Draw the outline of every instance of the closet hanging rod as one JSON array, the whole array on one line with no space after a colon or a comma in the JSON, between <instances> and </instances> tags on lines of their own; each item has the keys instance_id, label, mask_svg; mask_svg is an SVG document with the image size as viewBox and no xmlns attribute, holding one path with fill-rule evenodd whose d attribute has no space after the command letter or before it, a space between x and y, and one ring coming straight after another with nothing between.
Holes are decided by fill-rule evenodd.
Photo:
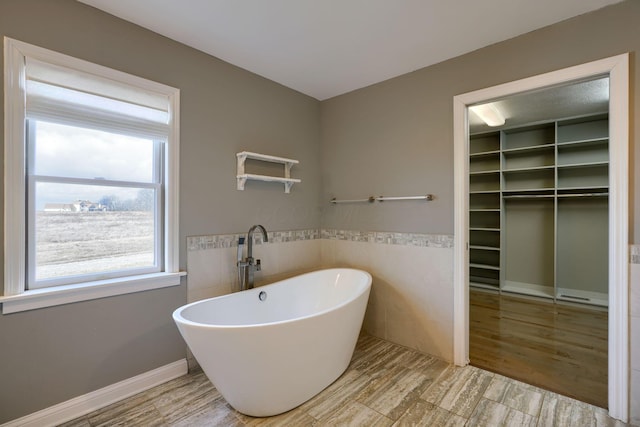
<instances>
[{"instance_id":1,"label":"closet hanging rod","mask_svg":"<svg viewBox=\"0 0 640 427\"><path fill-rule=\"evenodd\" d=\"M609 196L609 192L600 192L596 193L585 193L565 194L559 194L558 197L562 197L566 198L573 197L594 197L605 196Z\"/></svg>"},{"instance_id":2,"label":"closet hanging rod","mask_svg":"<svg viewBox=\"0 0 640 427\"><path fill-rule=\"evenodd\" d=\"M354 203L365 202L372 203L376 201L380 202L389 201L412 200L422 200L431 201L435 198L431 193L426 195L416 196L380 196L376 197L372 196L366 199L337 200L336 198L331 199L330 203L334 204L347 203Z\"/></svg>"},{"instance_id":3,"label":"closet hanging rod","mask_svg":"<svg viewBox=\"0 0 640 427\"><path fill-rule=\"evenodd\" d=\"M608 196L610 193L577 193L573 194L558 194L557 196L551 195L506 195L502 198L509 199L517 199L546 198L552 198L556 197L560 198L583 197L591 197Z\"/></svg>"}]
</instances>

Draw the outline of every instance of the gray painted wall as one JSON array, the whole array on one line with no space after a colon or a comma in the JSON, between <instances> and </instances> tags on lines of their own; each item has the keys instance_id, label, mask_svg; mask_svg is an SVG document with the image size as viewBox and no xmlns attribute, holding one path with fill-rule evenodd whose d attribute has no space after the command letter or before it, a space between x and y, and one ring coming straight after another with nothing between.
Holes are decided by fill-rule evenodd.
<instances>
[{"instance_id":1,"label":"gray painted wall","mask_svg":"<svg viewBox=\"0 0 640 427\"><path fill-rule=\"evenodd\" d=\"M631 51L631 123L631 201L630 241L640 241L640 231L633 226L640 217L640 209L636 209L635 189L640 178L635 172L635 163L640 157L639 135L633 126L640 120L640 111L632 107L640 104L640 87L635 82L640 81L640 71L636 52L640 51L640 1L630 0L535 31L393 79L322 102L321 107L323 182L323 226L330 228L453 234L453 96L471 91ZM415 195L434 192L436 200L426 203L407 202L373 206L368 204L329 206L326 202L333 197L349 199L377 195ZM475 29L451 29L466 32Z\"/></svg>"},{"instance_id":2,"label":"gray painted wall","mask_svg":"<svg viewBox=\"0 0 640 427\"><path fill-rule=\"evenodd\" d=\"M171 312L186 302L185 286L180 286L78 303L0 316L0 375L2 379L0 390L0 424L165 365L185 357L184 344L171 318Z\"/></svg>"},{"instance_id":3,"label":"gray painted wall","mask_svg":"<svg viewBox=\"0 0 640 427\"><path fill-rule=\"evenodd\" d=\"M71 0L2 0L0 7L0 34L28 42L180 88L182 104L181 139L181 266L185 268L185 236L245 231L251 224L261 222L270 230L315 228L321 224L330 228L453 234L452 99L454 95L640 48L640 1L630 0L376 85L319 103L315 100L216 59ZM3 386L0 395L0 423L32 412L184 357L184 346L170 320L170 312L186 300L183 286L9 315L0 317L0 376ZM235 191L235 153L244 149L300 159L292 174L303 180L288 196L275 184L250 183L244 192ZM413 202L381 205L330 206L330 197L347 198L375 195L409 195L434 193L437 200L420 205ZM632 58L632 105L640 102L639 71L635 52ZM635 162L640 156L638 136L632 126L632 188L636 182ZM638 231L633 226L640 209L634 209L631 241L637 241ZM640 113L632 108L632 123L638 122Z\"/></svg>"},{"instance_id":4,"label":"gray painted wall","mask_svg":"<svg viewBox=\"0 0 640 427\"><path fill-rule=\"evenodd\" d=\"M0 34L176 87L181 90L180 267L186 267L186 235L245 232L253 223L262 223L269 230L318 228L320 219L319 108L318 101L212 57L72 0L1 0L0 5ZM8 315L0 315L0 424L164 365L185 357L185 347L171 319L171 312L186 302L186 287L184 279L182 286ZM285 194L282 185L250 182L244 192L236 191L236 151L248 150L299 159L301 163L293 168L292 175L303 180L293 187L291 194Z\"/></svg>"}]
</instances>

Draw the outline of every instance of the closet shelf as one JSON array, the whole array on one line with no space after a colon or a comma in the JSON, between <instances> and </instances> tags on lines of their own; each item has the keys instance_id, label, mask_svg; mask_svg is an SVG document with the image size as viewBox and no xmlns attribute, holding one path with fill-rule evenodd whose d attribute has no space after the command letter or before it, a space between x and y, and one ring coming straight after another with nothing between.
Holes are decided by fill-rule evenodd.
<instances>
[{"instance_id":1,"label":"closet shelf","mask_svg":"<svg viewBox=\"0 0 640 427\"><path fill-rule=\"evenodd\" d=\"M557 165L558 169L574 169L579 168L600 167L607 167L609 163L606 161L603 162L602 161L598 162L591 162L579 163L565 164L561 164Z\"/></svg>"},{"instance_id":2,"label":"closet shelf","mask_svg":"<svg viewBox=\"0 0 640 427\"><path fill-rule=\"evenodd\" d=\"M470 191L469 194L495 194L500 193L500 191L499 189L496 189L492 190L484 190Z\"/></svg>"},{"instance_id":3,"label":"closet shelf","mask_svg":"<svg viewBox=\"0 0 640 427\"><path fill-rule=\"evenodd\" d=\"M544 144L534 145L522 147L503 149L502 152L503 154L518 153L526 153L538 151L546 151L553 150L555 143Z\"/></svg>"},{"instance_id":4,"label":"closet shelf","mask_svg":"<svg viewBox=\"0 0 640 427\"><path fill-rule=\"evenodd\" d=\"M558 141L557 145L560 147L576 145L595 145L608 144L609 140L608 138L594 138L592 139L573 140L569 141Z\"/></svg>"},{"instance_id":5,"label":"closet shelf","mask_svg":"<svg viewBox=\"0 0 640 427\"><path fill-rule=\"evenodd\" d=\"M587 198L604 197L608 197L610 193L606 192L594 192L592 193L576 193L558 194L557 198Z\"/></svg>"},{"instance_id":6,"label":"closet shelf","mask_svg":"<svg viewBox=\"0 0 640 427\"><path fill-rule=\"evenodd\" d=\"M507 195L503 196L503 198L508 199L512 199L529 200L543 198L553 198L556 196L552 194L525 194L521 195L515 194L517 195Z\"/></svg>"},{"instance_id":7,"label":"closet shelf","mask_svg":"<svg viewBox=\"0 0 640 427\"><path fill-rule=\"evenodd\" d=\"M500 173L500 170L487 170L483 171L476 171L468 173L471 175L483 175L492 174L496 174Z\"/></svg>"},{"instance_id":8,"label":"closet shelf","mask_svg":"<svg viewBox=\"0 0 640 427\"><path fill-rule=\"evenodd\" d=\"M251 180L267 182L276 182L284 184L285 193L289 193L294 183L300 183L301 179L295 179L290 176L292 166L299 163L298 160L268 155L245 151L236 154L237 158L237 173L236 177L238 190L245 190L245 185L247 180ZM283 164L284 168L284 177L271 176L265 175L245 173L245 163L247 159L252 159L267 162Z\"/></svg>"},{"instance_id":9,"label":"closet shelf","mask_svg":"<svg viewBox=\"0 0 640 427\"><path fill-rule=\"evenodd\" d=\"M553 187L542 187L540 188L532 188L510 189L506 189L502 190L502 193L507 194L515 194L520 193L527 194L536 193L536 192L544 194L553 194L553 192L555 188Z\"/></svg>"},{"instance_id":10,"label":"closet shelf","mask_svg":"<svg viewBox=\"0 0 640 427\"><path fill-rule=\"evenodd\" d=\"M483 250L494 251L500 251L500 248L498 247L484 246L475 245L471 245L470 244L469 249Z\"/></svg>"},{"instance_id":11,"label":"closet shelf","mask_svg":"<svg viewBox=\"0 0 640 427\"><path fill-rule=\"evenodd\" d=\"M581 186L577 187L559 187L556 189L560 192L561 191L569 192L570 191L578 192L577 191L587 192L592 191L604 191L608 190L608 186Z\"/></svg>"},{"instance_id":12,"label":"closet shelf","mask_svg":"<svg viewBox=\"0 0 640 427\"><path fill-rule=\"evenodd\" d=\"M518 173L536 171L553 170L555 166L553 165L549 165L545 166L540 166L530 167L518 168L506 169L502 171L505 173Z\"/></svg>"},{"instance_id":13,"label":"closet shelf","mask_svg":"<svg viewBox=\"0 0 640 427\"><path fill-rule=\"evenodd\" d=\"M470 263L469 266L469 267L473 268L477 268L489 270L494 270L499 271L501 267L493 265L481 264Z\"/></svg>"},{"instance_id":14,"label":"closet shelf","mask_svg":"<svg viewBox=\"0 0 640 427\"><path fill-rule=\"evenodd\" d=\"M490 151L478 152L469 154L469 157L476 158L482 157L493 156L500 154L500 151L498 150L492 150L494 151Z\"/></svg>"},{"instance_id":15,"label":"closet shelf","mask_svg":"<svg viewBox=\"0 0 640 427\"><path fill-rule=\"evenodd\" d=\"M496 291L499 290L499 284L497 283L495 284L483 282L470 278L470 280L469 284L474 287L479 288Z\"/></svg>"},{"instance_id":16,"label":"closet shelf","mask_svg":"<svg viewBox=\"0 0 640 427\"><path fill-rule=\"evenodd\" d=\"M534 193L549 194L554 191L554 187L540 187L538 188L519 188L513 189L503 190L503 195L522 194L536 194Z\"/></svg>"}]
</instances>

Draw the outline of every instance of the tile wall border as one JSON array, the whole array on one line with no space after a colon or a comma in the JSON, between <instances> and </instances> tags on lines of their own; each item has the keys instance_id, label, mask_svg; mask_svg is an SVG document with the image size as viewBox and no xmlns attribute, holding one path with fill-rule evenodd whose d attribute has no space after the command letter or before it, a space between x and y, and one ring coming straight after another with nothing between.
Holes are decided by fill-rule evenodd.
<instances>
[{"instance_id":1,"label":"tile wall border","mask_svg":"<svg viewBox=\"0 0 640 427\"><path fill-rule=\"evenodd\" d=\"M269 242L276 243L323 239L385 244L441 248L453 248L453 235L447 235L412 233L349 230L329 229L305 229L303 230L292 230L268 232ZM232 234L225 234L194 236L187 236L187 251L194 251L212 249L237 247L238 238L246 235L246 233L236 233ZM640 245L629 245L629 263L634 264L640 264ZM255 235L255 244L262 244L262 237L259 233Z\"/></svg>"},{"instance_id":2,"label":"tile wall border","mask_svg":"<svg viewBox=\"0 0 640 427\"><path fill-rule=\"evenodd\" d=\"M640 264L640 245L630 245L630 252L629 250L630 256L630 263L633 264Z\"/></svg>"},{"instance_id":3,"label":"tile wall border","mask_svg":"<svg viewBox=\"0 0 640 427\"><path fill-rule=\"evenodd\" d=\"M321 229L321 238L331 240L341 240L361 242L397 245L403 245L424 247L445 248L449 248L453 247L453 235L447 235L392 232L364 231L325 229Z\"/></svg>"},{"instance_id":4,"label":"tile wall border","mask_svg":"<svg viewBox=\"0 0 640 427\"><path fill-rule=\"evenodd\" d=\"M237 247L237 244L240 237L246 237L246 233L236 233L232 234L223 234L213 235L191 236L187 236L187 249L189 252L193 251L213 249ZM304 230L276 231L272 232L268 232L269 243L277 243L297 241L312 240L318 239L320 234L318 229L306 229ZM254 244L263 244L261 232L254 234Z\"/></svg>"},{"instance_id":5,"label":"tile wall border","mask_svg":"<svg viewBox=\"0 0 640 427\"><path fill-rule=\"evenodd\" d=\"M389 232L327 229L306 229L304 230L296 230L268 232L269 243L277 243L320 239L349 241L384 244L440 248L453 248L453 235L447 235ZM187 248L189 252L202 250L237 247L238 239L247 235L244 233L194 236L187 236ZM256 233L254 244L262 244L262 236Z\"/></svg>"}]
</instances>

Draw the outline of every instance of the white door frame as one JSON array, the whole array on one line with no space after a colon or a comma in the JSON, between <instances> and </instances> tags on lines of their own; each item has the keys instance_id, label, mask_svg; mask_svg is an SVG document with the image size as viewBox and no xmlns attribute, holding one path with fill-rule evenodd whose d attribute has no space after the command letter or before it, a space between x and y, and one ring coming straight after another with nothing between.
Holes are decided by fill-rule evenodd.
<instances>
[{"instance_id":1,"label":"white door frame","mask_svg":"<svg viewBox=\"0 0 640 427\"><path fill-rule=\"evenodd\" d=\"M454 364L462 366L469 363L469 309L468 286L468 142L469 138L467 106L494 100L514 94L609 74L610 80L609 122L610 136L609 193L609 305L608 346L608 391L609 413L612 417L627 422L629 413L629 338L628 295L629 291L628 268L628 203L629 107L629 54L622 54L616 56L500 85L463 94L454 97L454 313Z\"/></svg>"}]
</instances>

